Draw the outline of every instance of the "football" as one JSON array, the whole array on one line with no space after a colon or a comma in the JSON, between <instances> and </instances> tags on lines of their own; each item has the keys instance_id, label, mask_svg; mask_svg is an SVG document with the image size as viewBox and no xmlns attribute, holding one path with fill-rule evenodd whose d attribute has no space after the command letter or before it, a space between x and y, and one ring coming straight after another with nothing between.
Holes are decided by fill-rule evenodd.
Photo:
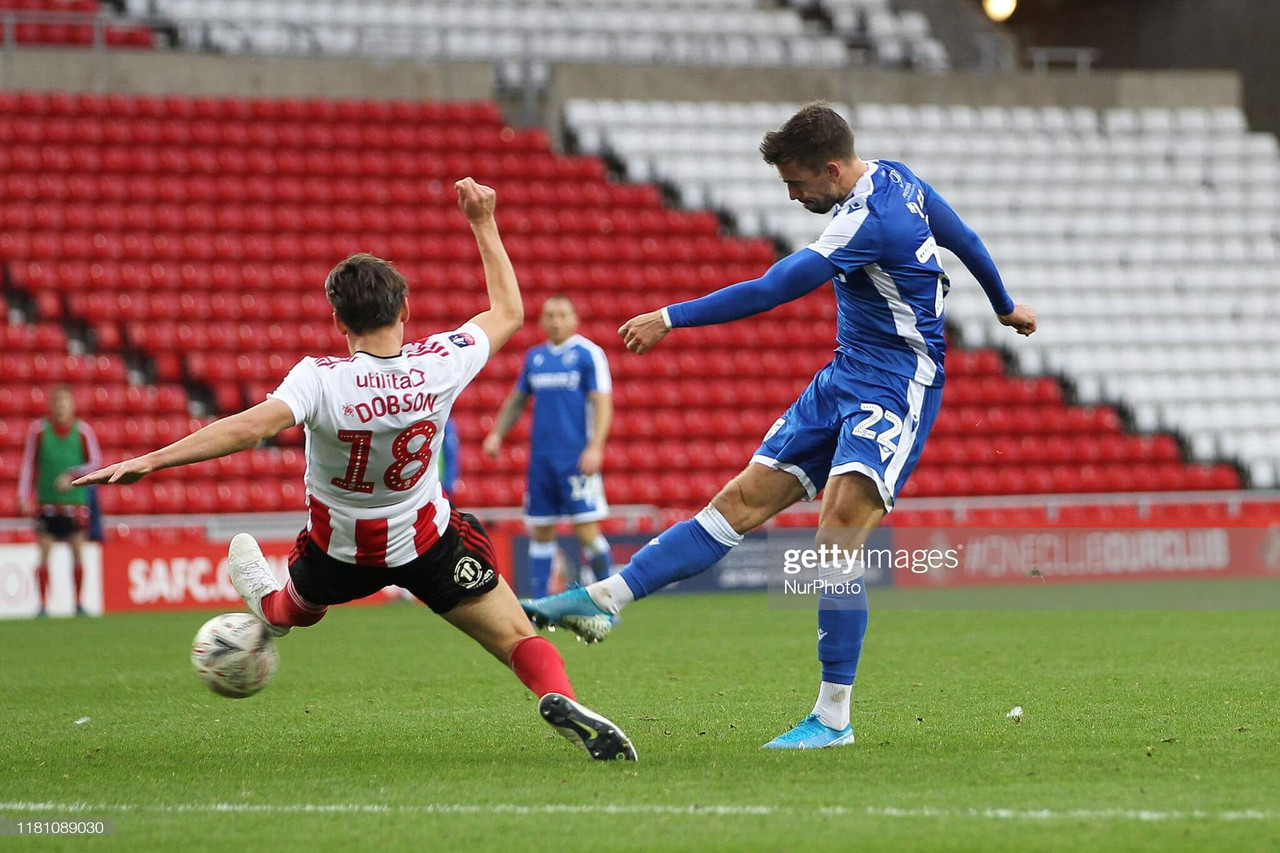
<instances>
[{"instance_id":1,"label":"football","mask_svg":"<svg viewBox=\"0 0 1280 853\"><path fill-rule=\"evenodd\" d=\"M210 690L219 695L231 698L246 698L259 692L273 678L278 666L278 654L272 638L265 625L253 615L246 613L225 613L210 619L198 631L193 641L191 653L191 662L197 674Z\"/></svg>"}]
</instances>

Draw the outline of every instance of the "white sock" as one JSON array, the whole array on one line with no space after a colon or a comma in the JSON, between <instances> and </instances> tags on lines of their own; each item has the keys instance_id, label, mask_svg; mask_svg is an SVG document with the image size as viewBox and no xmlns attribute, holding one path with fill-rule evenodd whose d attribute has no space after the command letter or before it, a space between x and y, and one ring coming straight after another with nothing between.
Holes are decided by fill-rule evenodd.
<instances>
[{"instance_id":1,"label":"white sock","mask_svg":"<svg viewBox=\"0 0 1280 853\"><path fill-rule=\"evenodd\" d=\"M599 534L591 543L583 546L584 553L589 559L610 550L610 545L607 539L603 534Z\"/></svg>"},{"instance_id":2,"label":"white sock","mask_svg":"<svg viewBox=\"0 0 1280 853\"><path fill-rule=\"evenodd\" d=\"M734 548L744 540L743 534L736 532L733 528L714 505L709 504L693 518L710 536L727 547Z\"/></svg>"},{"instance_id":3,"label":"white sock","mask_svg":"<svg viewBox=\"0 0 1280 853\"><path fill-rule=\"evenodd\" d=\"M850 724L850 707L851 685L839 684L823 681L820 686L818 698L813 711L824 725L837 730L842 730Z\"/></svg>"},{"instance_id":4,"label":"white sock","mask_svg":"<svg viewBox=\"0 0 1280 853\"><path fill-rule=\"evenodd\" d=\"M634 594L620 574L614 574L605 579L592 584L586 587L588 593L596 604L613 615L617 615L623 607L635 600Z\"/></svg>"}]
</instances>

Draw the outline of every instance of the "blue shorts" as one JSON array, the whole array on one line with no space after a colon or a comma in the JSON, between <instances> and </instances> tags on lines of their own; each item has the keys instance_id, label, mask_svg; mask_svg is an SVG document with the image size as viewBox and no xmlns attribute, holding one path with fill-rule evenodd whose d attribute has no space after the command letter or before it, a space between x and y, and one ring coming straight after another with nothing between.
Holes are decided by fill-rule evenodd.
<instances>
[{"instance_id":1,"label":"blue shorts","mask_svg":"<svg viewBox=\"0 0 1280 853\"><path fill-rule=\"evenodd\" d=\"M894 500L918 461L941 404L942 388L932 388L908 378L878 371L873 375L838 353L836 360L824 367L786 413L774 423L751 461L794 474L801 482L811 500L823 489L829 477L853 471L874 480L887 511L892 509Z\"/></svg>"},{"instance_id":2,"label":"blue shorts","mask_svg":"<svg viewBox=\"0 0 1280 853\"><path fill-rule=\"evenodd\" d=\"M567 455L555 456L536 456L529 461L524 509L526 522L531 525L553 524L563 517L574 523L603 520L609 514L601 475L583 476L578 471L579 455Z\"/></svg>"}]
</instances>

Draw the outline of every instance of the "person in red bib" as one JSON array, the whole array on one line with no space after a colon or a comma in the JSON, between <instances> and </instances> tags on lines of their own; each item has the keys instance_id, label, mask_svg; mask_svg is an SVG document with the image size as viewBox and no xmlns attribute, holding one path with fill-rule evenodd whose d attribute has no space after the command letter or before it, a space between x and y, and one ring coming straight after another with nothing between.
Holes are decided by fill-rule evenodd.
<instances>
[{"instance_id":1,"label":"person in red bib","mask_svg":"<svg viewBox=\"0 0 1280 853\"><path fill-rule=\"evenodd\" d=\"M41 604L36 616L44 616L48 605L49 579L48 560L54 542L66 542L70 546L73 560L73 592L77 614L85 614L80 597L83 578L82 548L89 519L89 496L87 487L71 485L73 480L100 466L101 454L96 435L88 423L76 417L74 397L68 385L56 385L50 393L50 415L34 422L28 430L19 482L19 503L22 514L35 517L39 557L35 575Z\"/></svg>"}]
</instances>

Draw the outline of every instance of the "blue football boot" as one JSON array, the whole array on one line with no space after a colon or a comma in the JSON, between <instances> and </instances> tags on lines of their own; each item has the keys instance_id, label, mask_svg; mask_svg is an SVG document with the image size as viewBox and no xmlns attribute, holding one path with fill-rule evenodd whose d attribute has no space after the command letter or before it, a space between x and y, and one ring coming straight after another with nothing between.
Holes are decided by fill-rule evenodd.
<instances>
[{"instance_id":1,"label":"blue football boot","mask_svg":"<svg viewBox=\"0 0 1280 853\"><path fill-rule=\"evenodd\" d=\"M842 730L833 729L822 723L817 714L811 714L793 728L762 746L766 749L810 749L850 745L856 741L851 726L847 726Z\"/></svg>"},{"instance_id":2,"label":"blue football boot","mask_svg":"<svg viewBox=\"0 0 1280 853\"><path fill-rule=\"evenodd\" d=\"M536 599L523 599L519 602L535 627L553 629L560 627L570 631L589 644L599 642L607 637L617 618L598 606L584 587L573 587L561 593Z\"/></svg>"}]
</instances>

